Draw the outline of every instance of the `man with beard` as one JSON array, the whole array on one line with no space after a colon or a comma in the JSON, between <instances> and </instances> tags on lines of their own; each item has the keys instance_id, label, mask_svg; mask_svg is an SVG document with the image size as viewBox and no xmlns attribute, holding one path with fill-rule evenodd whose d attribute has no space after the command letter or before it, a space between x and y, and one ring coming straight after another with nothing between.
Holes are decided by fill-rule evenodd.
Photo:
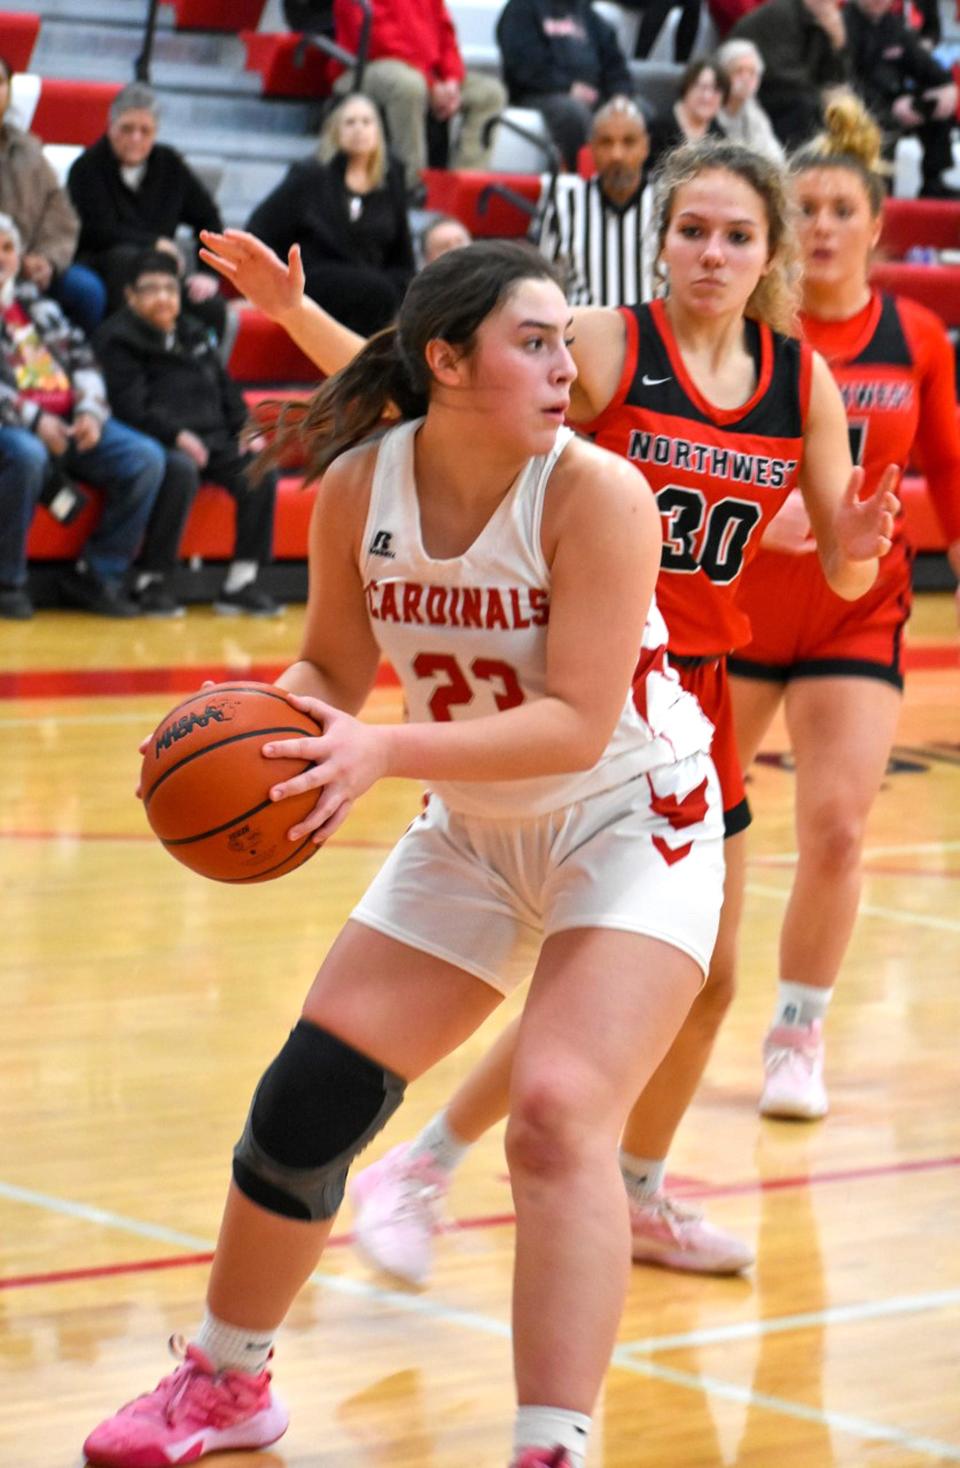
<instances>
[{"instance_id":1,"label":"man with beard","mask_svg":"<svg viewBox=\"0 0 960 1468\"><path fill-rule=\"evenodd\" d=\"M558 175L551 183L541 234L540 250L565 271L568 299L572 305L616 306L633 304L652 298L655 283L653 271L654 243L651 230L652 194L644 173L649 150L648 130L641 110L628 96L615 96L596 112L589 143L596 171L588 180L574 174Z\"/></svg>"}]
</instances>

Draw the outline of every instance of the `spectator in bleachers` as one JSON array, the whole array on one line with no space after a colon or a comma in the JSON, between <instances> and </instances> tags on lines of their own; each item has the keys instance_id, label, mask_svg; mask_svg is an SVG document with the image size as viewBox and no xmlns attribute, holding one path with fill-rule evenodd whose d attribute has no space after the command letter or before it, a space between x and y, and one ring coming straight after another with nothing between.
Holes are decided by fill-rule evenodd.
<instances>
[{"instance_id":1,"label":"spectator in bleachers","mask_svg":"<svg viewBox=\"0 0 960 1468\"><path fill-rule=\"evenodd\" d=\"M121 307L132 264L145 249L165 249L179 262L189 309L221 337L224 329L227 307L211 272L187 268L174 237L179 226L187 226L197 234L201 229L222 229L220 211L208 190L174 147L157 142L158 106L155 92L143 82L134 82L122 90L111 105L107 133L75 160L68 174L68 189L81 222L78 258L97 272L107 285L108 311Z\"/></svg>"},{"instance_id":2,"label":"spectator in bleachers","mask_svg":"<svg viewBox=\"0 0 960 1468\"><path fill-rule=\"evenodd\" d=\"M754 42L763 60L765 69L757 98L767 114L779 140L789 150L807 140L822 125L824 92L849 79L850 67L843 16L839 0L768 0L738 20L729 32L729 39L745 39Z\"/></svg>"},{"instance_id":3,"label":"spectator in bleachers","mask_svg":"<svg viewBox=\"0 0 960 1468\"><path fill-rule=\"evenodd\" d=\"M248 418L244 396L225 369L204 326L181 309L181 291L177 265L168 251L148 251L140 256L126 291L126 305L102 323L94 342L105 375L112 404L127 421L162 444L166 452L166 476L161 494L179 505L189 505L202 481L221 485L236 502L236 550L213 608L222 615L276 616L282 610L258 582L259 569L271 559L277 476L273 470L255 478L251 473L256 445L240 443Z\"/></svg>"},{"instance_id":4,"label":"spectator in bleachers","mask_svg":"<svg viewBox=\"0 0 960 1468\"><path fill-rule=\"evenodd\" d=\"M102 318L105 305L105 290L97 274L73 262L79 233L79 222L73 207L54 170L45 157L39 139L14 126L6 117L11 97L12 69L6 59L0 56L0 211L9 215L17 225L22 243L21 273L44 293L52 297L88 335Z\"/></svg>"},{"instance_id":5,"label":"spectator in bleachers","mask_svg":"<svg viewBox=\"0 0 960 1468\"><path fill-rule=\"evenodd\" d=\"M741 39L726 41L716 52L716 61L727 80L727 97L717 115L717 122L729 140L748 146L777 163L783 162L784 150L774 132L769 117L756 99L763 74L763 60L753 42Z\"/></svg>"},{"instance_id":6,"label":"spectator in bleachers","mask_svg":"<svg viewBox=\"0 0 960 1468\"><path fill-rule=\"evenodd\" d=\"M590 143L595 172L588 180L576 174L561 174L552 179L540 236L540 250L564 271L567 296L572 305L615 306L636 304L654 294L655 230L651 229L652 199L645 168L649 151L649 137L643 114L630 97L614 97L594 115Z\"/></svg>"},{"instance_id":7,"label":"spectator in bleachers","mask_svg":"<svg viewBox=\"0 0 960 1468\"><path fill-rule=\"evenodd\" d=\"M140 545L164 475L164 457L159 445L111 417L103 379L83 332L67 320L58 304L31 282L17 279L22 261L19 229L10 216L0 214L0 617L27 619L34 612L27 588L27 537L35 508L55 476L76 476L98 487L106 497L103 513L83 548L81 559L60 578L60 596L65 603L107 617L135 616L139 609L123 592L123 582Z\"/></svg>"},{"instance_id":8,"label":"spectator in bleachers","mask_svg":"<svg viewBox=\"0 0 960 1468\"><path fill-rule=\"evenodd\" d=\"M391 322L415 268L402 167L388 155L377 109L367 97L353 93L331 113L322 131L317 157L295 163L278 186L254 210L246 226L285 259L292 244L300 245L308 294L344 324L366 336Z\"/></svg>"},{"instance_id":9,"label":"spectator in bleachers","mask_svg":"<svg viewBox=\"0 0 960 1468\"><path fill-rule=\"evenodd\" d=\"M960 194L945 183L942 174L953 166L951 131L957 115L958 90L949 72L931 54L920 38L892 9L893 0L852 0L845 8L845 23L853 82L885 134L885 151L890 155L897 140L904 135L916 135L922 147L922 197L960 199Z\"/></svg>"},{"instance_id":10,"label":"spectator in bleachers","mask_svg":"<svg viewBox=\"0 0 960 1468\"><path fill-rule=\"evenodd\" d=\"M675 7L681 10L674 37L673 56L669 59L683 63L688 61L695 44L699 28L701 12L701 0L619 0L625 9L641 12L641 19L633 54L640 59L647 58L671 12Z\"/></svg>"},{"instance_id":11,"label":"spectator in bleachers","mask_svg":"<svg viewBox=\"0 0 960 1468\"><path fill-rule=\"evenodd\" d=\"M420 234L419 241L421 263L424 267L449 251L464 247L472 242L471 233L461 221L449 215L439 215L426 224Z\"/></svg>"},{"instance_id":12,"label":"spectator in bleachers","mask_svg":"<svg viewBox=\"0 0 960 1468\"><path fill-rule=\"evenodd\" d=\"M584 0L508 0L499 18L496 33L511 104L540 110L567 167L575 172L578 152L588 138L595 109L615 95L628 95L634 90L628 66L613 28Z\"/></svg>"},{"instance_id":13,"label":"spectator in bleachers","mask_svg":"<svg viewBox=\"0 0 960 1468\"><path fill-rule=\"evenodd\" d=\"M699 141L707 136L724 136L718 120L719 112L728 95L728 84L726 76L713 61L707 58L699 58L689 63L680 79L678 98L667 111L657 114L650 123L650 148L649 165L652 170L671 149L684 143Z\"/></svg>"},{"instance_id":14,"label":"spectator in bleachers","mask_svg":"<svg viewBox=\"0 0 960 1468\"><path fill-rule=\"evenodd\" d=\"M483 169L489 160L491 145L482 141L487 122L502 111L507 98L498 78L465 68L452 19L443 0L373 0L367 64L363 73L363 89L377 104L385 117L391 151L403 162L408 190L415 194L421 187L420 175L427 162L427 118L432 117L437 124L446 124L454 139L448 158L452 168ZM361 10L352 0L334 0L335 40L356 55L361 26ZM344 91L353 83L348 73L336 87Z\"/></svg>"}]
</instances>

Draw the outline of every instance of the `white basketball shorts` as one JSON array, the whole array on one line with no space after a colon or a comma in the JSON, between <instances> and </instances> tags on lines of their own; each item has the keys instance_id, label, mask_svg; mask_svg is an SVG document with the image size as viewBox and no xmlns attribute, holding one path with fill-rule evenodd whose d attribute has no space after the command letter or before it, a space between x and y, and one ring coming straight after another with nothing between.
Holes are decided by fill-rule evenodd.
<instances>
[{"instance_id":1,"label":"white basketball shorts","mask_svg":"<svg viewBox=\"0 0 960 1468\"><path fill-rule=\"evenodd\" d=\"M480 818L451 811L435 795L405 833L351 915L355 920L467 971L506 995L530 974L542 939L569 928L613 928L657 938L689 954L706 974L717 932L724 880L722 799L710 755L697 754L557 811L516 821Z\"/></svg>"}]
</instances>

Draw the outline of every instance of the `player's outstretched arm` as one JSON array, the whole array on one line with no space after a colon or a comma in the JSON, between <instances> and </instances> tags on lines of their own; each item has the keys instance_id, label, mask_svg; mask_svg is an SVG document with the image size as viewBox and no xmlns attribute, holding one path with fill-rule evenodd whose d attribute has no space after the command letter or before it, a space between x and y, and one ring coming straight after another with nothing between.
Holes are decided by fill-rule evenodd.
<instances>
[{"instance_id":1,"label":"player's outstretched arm","mask_svg":"<svg viewBox=\"0 0 960 1468\"><path fill-rule=\"evenodd\" d=\"M364 345L365 339L337 321L304 293L304 275L299 245L293 245L284 263L274 251L255 236L245 231L228 229L223 234L202 230L200 257L234 286L252 304L281 325L305 354L327 375L331 375L347 364Z\"/></svg>"},{"instance_id":2,"label":"player's outstretched arm","mask_svg":"<svg viewBox=\"0 0 960 1468\"><path fill-rule=\"evenodd\" d=\"M800 483L826 580L836 594L848 600L855 600L871 587L878 573L879 558L890 549L894 518L900 505L894 492L899 473L894 465L885 471L875 493L867 501L859 501L864 472L852 465L847 422L839 390L823 358L814 353L813 374Z\"/></svg>"}]
</instances>

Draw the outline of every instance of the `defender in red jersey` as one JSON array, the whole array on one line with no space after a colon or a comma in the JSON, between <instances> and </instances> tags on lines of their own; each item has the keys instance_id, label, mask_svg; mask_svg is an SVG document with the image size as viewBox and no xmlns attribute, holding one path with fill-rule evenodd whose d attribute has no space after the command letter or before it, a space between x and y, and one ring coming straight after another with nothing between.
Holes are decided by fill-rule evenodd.
<instances>
[{"instance_id":1,"label":"defender in red jersey","mask_svg":"<svg viewBox=\"0 0 960 1468\"><path fill-rule=\"evenodd\" d=\"M901 519L896 522L893 547L868 595L850 604L833 595L811 553L807 518L793 505L770 527L769 540L744 577L740 603L754 627L752 641L730 661L741 755L749 763L781 699L795 756L798 865L780 941L780 987L774 1018L764 1046L765 1075L760 1107L764 1115L815 1118L827 1112L821 1027L858 910L863 831L887 764L899 712L904 630L911 606L911 554ZM879 134L853 98L836 101L827 112L827 133L793 160L804 262L804 335L829 363L844 400L853 454L865 470L865 491L874 487L890 462L903 466L914 456L922 466L947 538L952 569L960 576L960 451L952 351L940 320L914 302L881 296L868 286L868 257L879 235L884 186L878 171Z\"/></svg>"},{"instance_id":2,"label":"defender in red jersey","mask_svg":"<svg viewBox=\"0 0 960 1468\"><path fill-rule=\"evenodd\" d=\"M635 1106L622 1138L621 1168L630 1195L634 1258L689 1270L733 1273L752 1261L750 1248L669 1199L661 1189L668 1148L702 1074L732 993L744 870L742 830L748 819L731 727L725 657L749 632L734 604L734 584L758 546L762 530L795 483L801 486L816 533L824 573L841 596L856 597L870 588L892 531L891 475L863 503L857 502L863 474L852 469L842 402L825 363L783 335L792 320L791 241L783 178L773 165L746 149L724 142L683 147L664 176L659 234L659 259L670 275L667 302L651 310L574 309L571 351L578 369L567 418L637 464L657 493L666 544L656 594L667 599L669 644L683 684L696 689L717 729L712 750L720 777L727 831L724 906L707 982L664 1061ZM389 1187L411 1217L419 1188L423 1231L432 1227L436 1163L449 1169L470 1143L507 1110L514 1036L506 1031L436 1124L410 1148L412 1172L393 1159L380 1188L362 1188L369 1221L364 1250L388 1265L396 1258ZM295 251L285 266L248 235L206 236L205 258L286 328L325 372L343 367L360 342L302 296L302 275ZM422 1271L422 1238L409 1253ZM635 696L643 698L643 662Z\"/></svg>"}]
</instances>

